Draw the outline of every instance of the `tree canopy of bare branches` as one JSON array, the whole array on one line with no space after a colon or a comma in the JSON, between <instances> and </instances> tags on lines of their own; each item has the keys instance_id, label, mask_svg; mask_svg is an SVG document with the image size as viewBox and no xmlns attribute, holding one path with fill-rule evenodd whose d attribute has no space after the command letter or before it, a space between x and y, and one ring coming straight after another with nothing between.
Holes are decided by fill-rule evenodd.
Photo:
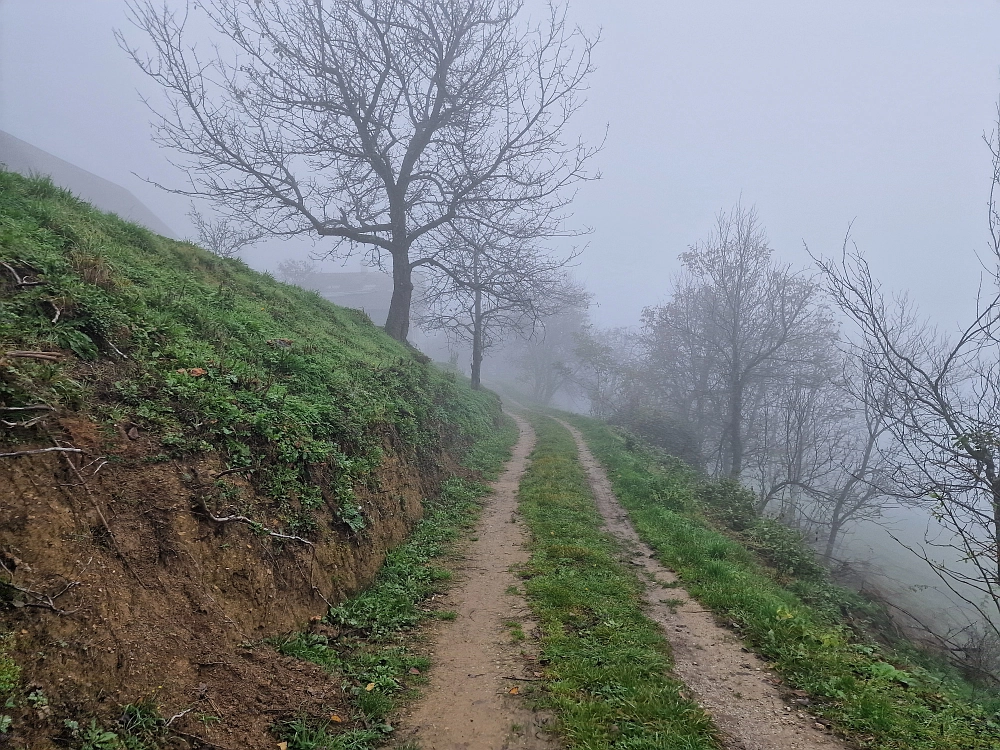
<instances>
[{"instance_id":1,"label":"tree canopy of bare branches","mask_svg":"<svg viewBox=\"0 0 1000 750\"><path fill-rule=\"evenodd\" d=\"M451 337L471 345L471 379L474 390L481 388L481 370L486 351L513 335L534 338L543 327L546 320L578 302L585 293L568 278L566 268L575 255L559 256L546 252L531 241L510 235L483 222L454 222L442 233L443 243L428 263L437 273L430 276L420 290L421 311L417 323L426 330L443 330Z\"/></svg>"},{"instance_id":2,"label":"tree canopy of bare branches","mask_svg":"<svg viewBox=\"0 0 1000 750\"><path fill-rule=\"evenodd\" d=\"M707 438L718 439L716 446L706 446L705 456L715 456L722 474L738 480L745 469L748 435L754 432L750 418L757 413L754 402L765 403L767 383L787 378L795 370L814 372L824 349L836 336L818 286L808 277L774 261L768 240L754 210L737 205L730 213L720 213L712 235L681 256L685 269L675 280L669 302L643 312L650 354L659 364L657 388L683 410L680 414Z\"/></svg>"},{"instance_id":3,"label":"tree canopy of bare branches","mask_svg":"<svg viewBox=\"0 0 1000 750\"><path fill-rule=\"evenodd\" d=\"M542 22L531 23L520 0L202 0L175 11L152 0L130 0L131 19L152 44L150 49L119 39L132 58L165 92L165 104L154 105L156 141L178 154L175 163L187 172L189 186L174 191L212 201L223 216L250 223L250 233L283 236L309 234L334 241L330 254L362 250L371 264L392 269L394 289L385 330L396 339L405 340L409 330L413 271L439 243L432 236L454 221L483 214L483 205L516 208L526 218L521 230L534 238L562 233L573 185L592 176L587 166L596 149L566 138L567 124L582 102L594 41L567 23L564 6L552 4ZM188 39L192 21L208 22L215 44L198 46Z\"/></svg>"}]
</instances>

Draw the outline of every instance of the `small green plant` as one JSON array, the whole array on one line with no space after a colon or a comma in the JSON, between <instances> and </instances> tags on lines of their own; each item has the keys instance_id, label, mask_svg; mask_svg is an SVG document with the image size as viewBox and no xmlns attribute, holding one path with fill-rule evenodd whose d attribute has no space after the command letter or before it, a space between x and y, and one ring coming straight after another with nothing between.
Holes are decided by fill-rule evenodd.
<instances>
[{"instance_id":1,"label":"small green plant","mask_svg":"<svg viewBox=\"0 0 1000 750\"><path fill-rule=\"evenodd\" d=\"M9 634L0 635L0 699L5 698L13 694L20 684L21 669L11 656L10 651L13 647L13 635Z\"/></svg>"},{"instance_id":2,"label":"small green plant","mask_svg":"<svg viewBox=\"0 0 1000 750\"><path fill-rule=\"evenodd\" d=\"M509 631L509 633L513 642L519 642L524 641L526 636L520 623L514 620L507 620L502 623Z\"/></svg>"},{"instance_id":3,"label":"small green plant","mask_svg":"<svg viewBox=\"0 0 1000 750\"><path fill-rule=\"evenodd\" d=\"M122 744L117 733L103 729L97 722L96 719L92 719L89 726L84 729L80 734L82 743L80 750L122 750Z\"/></svg>"},{"instance_id":4,"label":"small green plant","mask_svg":"<svg viewBox=\"0 0 1000 750\"><path fill-rule=\"evenodd\" d=\"M0 715L0 734L4 734L8 733L13 723L12 717L8 715Z\"/></svg>"},{"instance_id":5,"label":"small green plant","mask_svg":"<svg viewBox=\"0 0 1000 750\"><path fill-rule=\"evenodd\" d=\"M26 698L29 703L35 708L42 708L48 706L49 702L43 691L39 688L28 694Z\"/></svg>"}]
</instances>

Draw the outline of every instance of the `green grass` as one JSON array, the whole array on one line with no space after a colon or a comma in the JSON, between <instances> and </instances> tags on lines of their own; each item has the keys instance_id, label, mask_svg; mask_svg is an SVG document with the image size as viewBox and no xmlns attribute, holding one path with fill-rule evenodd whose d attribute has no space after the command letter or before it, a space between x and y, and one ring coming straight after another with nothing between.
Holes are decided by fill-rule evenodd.
<instances>
[{"instance_id":1,"label":"green grass","mask_svg":"<svg viewBox=\"0 0 1000 750\"><path fill-rule=\"evenodd\" d=\"M571 748L696 749L718 747L709 717L695 704L681 695L683 684L667 675L672 663L668 643L656 625L642 613L641 586L635 574L620 562L618 544L601 529L601 522L569 432L547 417L532 418L539 439L520 489L520 507L533 535L531 558L523 573L528 600L540 621L542 658L549 683L539 698L540 705L555 710L558 730Z\"/></svg>"},{"instance_id":2,"label":"green grass","mask_svg":"<svg viewBox=\"0 0 1000 750\"><path fill-rule=\"evenodd\" d=\"M1000 747L1000 705L994 700L977 700L970 686L943 671L931 671L886 650L840 622L830 601L852 597L812 574L813 581L790 577L787 563L773 564L789 541L769 539L749 527L745 529L767 553L761 558L711 525L712 493L731 491L723 488L706 493L704 479L678 462L661 463L640 447L626 448L626 440L602 423L581 417L570 418L584 433L590 447L608 471L615 491L644 541L654 548L662 562L675 570L689 593L737 630L748 646L769 660L790 686L808 692L813 702L810 710L831 720L834 726L862 747L884 750L968 750ZM804 571L810 570L808 563L800 561ZM802 550L787 559L798 560Z\"/></svg>"},{"instance_id":3,"label":"green grass","mask_svg":"<svg viewBox=\"0 0 1000 750\"><path fill-rule=\"evenodd\" d=\"M330 304L314 293L280 283L238 261L218 258L190 244L169 240L85 205L49 182L0 171L0 263L0 302L0 407L45 403L62 411L85 413L115 435L115 426L136 427L139 435L155 439L153 461L217 450L228 468L242 468L261 500L243 496L235 483L219 481L216 500L239 508L268 526L306 535L317 529L317 514L332 512L352 533L362 530L369 520L352 495L359 484L377 490L374 474L387 444L425 464L436 462L442 447L460 450L494 434L499 424L499 401L489 392L475 392L453 375L437 369L372 325L363 313ZM32 429L3 430L0 444L41 442L44 434ZM66 356L59 362L2 356L12 350L62 351Z\"/></svg>"},{"instance_id":4,"label":"green grass","mask_svg":"<svg viewBox=\"0 0 1000 750\"><path fill-rule=\"evenodd\" d=\"M456 543L474 527L481 510L481 499L490 491L487 484L453 477L438 498L425 502L425 515L406 542L389 552L384 564L371 587L330 610L325 620L341 630L337 638L296 632L274 643L281 653L317 663L339 678L352 705L352 713L342 724L306 716L274 726L276 737L287 742L289 750L369 750L389 740L393 729L388 719L401 702L414 694L412 688L423 683L429 660L415 652L415 627L429 619L453 619L456 613L426 607L428 598L450 585L450 572L436 562L454 552ZM473 464L484 476L496 476L517 440L516 424L506 418L497 432L474 445L466 454L466 465Z\"/></svg>"}]
</instances>

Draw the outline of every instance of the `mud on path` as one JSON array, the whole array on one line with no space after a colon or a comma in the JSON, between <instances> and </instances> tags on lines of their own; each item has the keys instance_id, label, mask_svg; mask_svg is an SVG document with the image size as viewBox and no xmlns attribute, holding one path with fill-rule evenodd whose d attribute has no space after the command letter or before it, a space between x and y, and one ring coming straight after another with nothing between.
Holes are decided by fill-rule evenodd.
<instances>
[{"instance_id":1,"label":"mud on path","mask_svg":"<svg viewBox=\"0 0 1000 750\"><path fill-rule=\"evenodd\" d=\"M846 750L849 746L827 732L822 724L784 700L777 686L778 680L762 660L742 648L740 640L730 631L716 624L713 616L676 584L677 576L654 559L652 549L642 542L614 494L605 472L588 448L580 432L561 420L557 420L571 432L578 446L580 460L588 476L599 510L612 534L621 541L627 554L632 554L631 563L650 580L645 593L649 616L662 627L672 647L675 665L674 672L693 692L698 701L711 715L729 750Z\"/></svg>"},{"instance_id":2,"label":"mud on path","mask_svg":"<svg viewBox=\"0 0 1000 750\"><path fill-rule=\"evenodd\" d=\"M424 750L539 750L558 747L557 740L546 730L551 718L530 709L523 696L540 676L536 650L529 640L514 643L507 622L517 622L526 633L535 627L523 596L507 591L519 583L510 570L529 559L525 544L528 532L517 515L517 489L535 441L533 431L525 421L515 416L521 434L512 457L490 495L465 558L456 572L457 583L444 598L444 606L458 614L454 621L437 623L430 635L434 665L421 698L397 722L397 743L415 741Z\"/></svg>"}]
</instances>

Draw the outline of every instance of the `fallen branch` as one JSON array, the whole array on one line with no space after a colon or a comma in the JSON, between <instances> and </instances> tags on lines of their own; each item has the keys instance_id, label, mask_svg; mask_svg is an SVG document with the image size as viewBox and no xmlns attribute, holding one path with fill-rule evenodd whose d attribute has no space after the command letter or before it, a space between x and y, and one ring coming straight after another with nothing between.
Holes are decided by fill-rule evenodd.
<instances>
[{"instance_id":1,"label":"fallen branch","mask_svg":"<svg viewBox=\"0 0 1000 750\"><path fill-rule=\"evenodd\" d=\"M0 406L0 412L12 412L33 411L37 410L56 411L56 409L46 404L37 404L21 407L6 407Z\"/></svg>"},{"instance_id":2,"label":"fallen branch","mask_svg":"<svg viewBox=\"0 0 1000 750\"><path fill-rule=\"evenodd\" d=\"M49 448L0 453L0 458L40 454L56 452L63 453L70 453L83 454L83 450L75 448L55 447Z\"/></svg>"},{"instance_id":3,"label":"fallen branch","mask_svg":"<svg viewBox=\"0 0 1000 750\"><path fill-rule=\"evenodd\" d=\"M81 583L77 581L70 581L58 592L51 594L47 594L24 587L19 586L13 582L14 574L0 559L0 567L10 577L10 581L0 583L0 585L8 587L36 601L30 602L23 602L20 606L47 609L61 615L71 614L77 610L63 610L56 606L54 601ZM17 603L12 605L16 607Z\"/></svg>"},{"instance_id":4,"label":"fallen branch","mask_svg":"<svg viewBox=\"0 0 1000 750\"><path fill-rule=\"evenodd\" d=\"M0 262L0 264L8 270L15 279L16 286L21 287L35 286L43 284L45 282L39 281L27 281L17 273L17 271L9 264L5 262Z\"/></svg>"},{"instance_id":5,"label":"fallen branch","mask_svg":"<svg viewBox=\"0 0 1000 750\"><path fill-rule=\"evenodd\" d=\"M4 356L18 358L28 358L54 362L58 361L62 358L62 354L57 352L25 351L8 351Z\"/></svg>"},{"instance_id":6,"label":"fallen branch","mask_svg":"<svg viewBox=\"0 0 1000 750\"><path fill-rule=\"evenodd\" d=\"M215 516L208 507L205 497L203 496L200 500L200 506L207 516L213 521L217 523L228 523L235 522L247 524L259 533L262 533L274 538L300 542L311 547L315 546L312 542L301 537L293 535L289 535L271 531L264 527L261 523L243 515L225 516Z\"/></svg>"},{"instance_id":7,"label":"fallen branch","mask_svg":"<svg viewBox=\"0 0 1000 750\"><path fill-rule=\"evenodd\" d=\"M255 470L250 467L239 467L225 470L215 475L214 475L213 479L218 479L227 475L238 473L247 472L252 472Z\"/></svg>"},{"instance_id":8,"label":"fallen branch","mask_svg":"<svg viewBox=\"0 0 1000 750\"><path fill-rule=\"evenodd\" d=\"M0 425L11 429L18 428L28 428L40 423L46 419L48 415L40 415L30 419L17 422L13 422L0 419Z\"/></svg>"},{"instance_id":9,"label":"fallen branch","mask_svg":"<svg viewBox=\"0 0 1000 750\"><path fill-rule=\"evenodd\" d=\"M165 723L164 727L170 727L173 722L189 713L194 709L189 708L178 713L173 716Z\"/></svg>"}]
</instances>

